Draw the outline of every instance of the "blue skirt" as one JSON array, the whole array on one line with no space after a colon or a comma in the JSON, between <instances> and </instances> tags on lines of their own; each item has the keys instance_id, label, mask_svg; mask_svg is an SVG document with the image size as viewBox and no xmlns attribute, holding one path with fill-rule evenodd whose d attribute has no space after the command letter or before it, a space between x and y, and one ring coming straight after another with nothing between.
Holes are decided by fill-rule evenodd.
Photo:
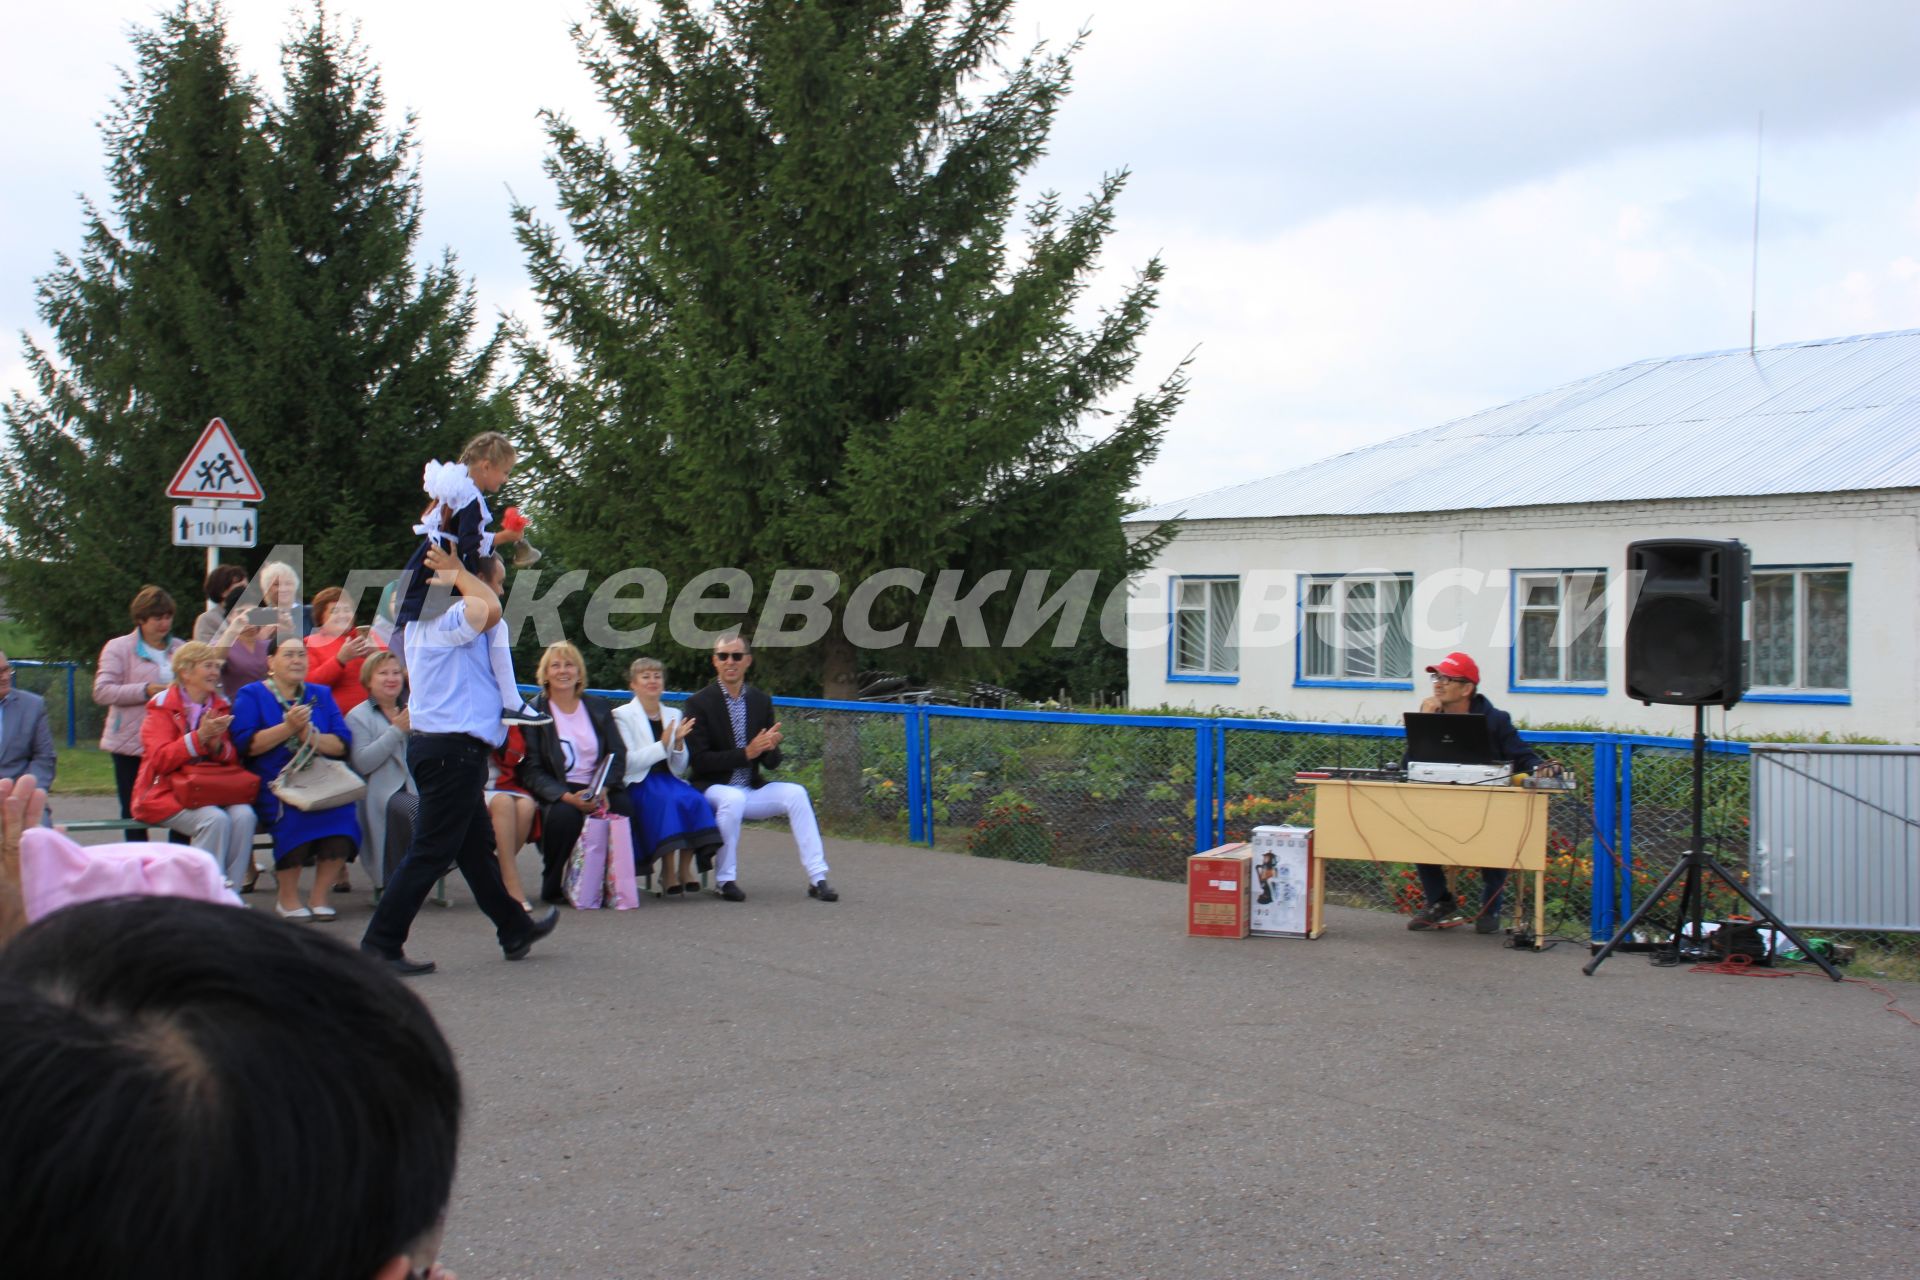
<instances>
[{"instance_id":1,"label":"blue skirt","mask_svg":"<svg viewBox=\"0 0 1920 1280\"><path fill-rule=\"evenodd\" d=\"M663 854L683 848L701 853L702 864L721 842L714 811L704 796L661 764L628 789L634 811L635 851L638 863L644 867Z\"/></svg>"}]
</instances>

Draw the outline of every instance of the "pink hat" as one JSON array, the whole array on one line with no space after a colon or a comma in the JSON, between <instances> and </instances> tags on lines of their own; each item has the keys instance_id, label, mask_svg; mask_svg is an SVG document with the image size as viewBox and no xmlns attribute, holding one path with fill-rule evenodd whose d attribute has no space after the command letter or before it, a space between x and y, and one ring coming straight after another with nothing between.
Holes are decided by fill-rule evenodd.
<instances>
[{"instance_id":1,"label":"pink hat","mask_svg":"<svg viewBox=\"0 0 1920 1280\"><path fill-rule=\"evenodd\" d=\"M64 907L93 900L129 895L170 896L241 906L239 898L226 888L220 866L211 854L196 848L160 843L119 843L84 847L60 831L39 826L22 834L20 871L25 910L30 923Z\"/></svg>"},{"instance_id":2,"label":"pink hat","mask_svg":"<svg viewBox=\"0 0 1920 1280\"><path fill-rule=\"evenodd\" d=\"M1476 662L1467 654L1460 652L1452 652L1437 663L1426 667L1428 673L1469 681L1477 685L1480 681L1480 673Z\"/></svg>"}]
</instances>

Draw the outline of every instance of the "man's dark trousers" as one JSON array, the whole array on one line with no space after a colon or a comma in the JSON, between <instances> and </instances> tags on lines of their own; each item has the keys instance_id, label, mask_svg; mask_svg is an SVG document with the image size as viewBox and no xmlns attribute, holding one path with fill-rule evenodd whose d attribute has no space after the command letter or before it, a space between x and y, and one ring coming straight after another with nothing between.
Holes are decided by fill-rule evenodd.
<instances>
[{"instance_id":1,"label":"man's dark trousers","mask_svg":"<svg viewBox=\"0 0 1920 1280\"><path fill-rule=\"evenodd\" d=\"M493 921L502 949L511 949L531 937L534 924L523 908L505 890L495 852L495 838L484 800L490 746L468 734L412 734L408 740L408 764L419 792L419 808L411 844L398 870L389 872L387 884L361 945L389 957L401 954L412 923L437 881L457 864L482 911Z\"/></svg>"}]
</instances>

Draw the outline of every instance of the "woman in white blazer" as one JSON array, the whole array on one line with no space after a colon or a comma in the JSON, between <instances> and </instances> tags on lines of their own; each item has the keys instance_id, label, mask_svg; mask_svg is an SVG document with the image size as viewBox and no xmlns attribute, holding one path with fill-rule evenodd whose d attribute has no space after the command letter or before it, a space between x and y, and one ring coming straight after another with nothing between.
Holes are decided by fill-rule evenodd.
<instances>
[{"instance_id":1,"label":"woman in white blazer","mask_svg":"<svg viewBox=\"0 0 1920 1280\"><path fill-rule=\"evenodd\" d=\"M625 748L625 781L635 814L635 847L642 868L658 858L665 896L692 896L699 892L698 871L708 870L721 841L713 809L704 797L680 777L689 768L685 737L692 724L677 708L661 704L666 679L663 663L643 656L631 663L629 675L634 700L615 709L613 715Z\"/></svg>"},{"instance_id":2,"label":"woman in white blazer","mask_svg":"<svg viewBox=\"0 0 1920 1280\"><path fill-rule=\"evenodd\" d=\"M392 654L381 650L366 658L358 677L370 696L345 715L352 736L349 763L367 782L367 793L358 803L360 825L364 834L363 861L378 891L404 857L419 793L406 763L406 743L411 724L407 710L398 703L405 676L400 664Z\"/></svg>"}]
</instances>

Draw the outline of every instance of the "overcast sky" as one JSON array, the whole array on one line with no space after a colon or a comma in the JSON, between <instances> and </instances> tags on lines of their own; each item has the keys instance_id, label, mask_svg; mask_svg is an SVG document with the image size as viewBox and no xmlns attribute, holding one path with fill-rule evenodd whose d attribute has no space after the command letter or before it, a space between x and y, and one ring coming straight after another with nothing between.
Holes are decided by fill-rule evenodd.
<instances>
[{"instance_id":1,"label":"overcast sky","mask_svg":"<svg viewBox=\"0 0 1920 1280\"><path fill-rule=\"evenodd\" d=\"M1035 184L1076 198L1112 169L1133 171L1095 300L1111 300L1152 253L1164 257L1169 276L1139 373L1152 382L1194 350L1193 389L1141 491L1158 502L1184 497L1466 414L1641 358L1746 345L1757 116L1765 111L1757 328L1761 344L1920 326L1920 8L1909 0L1838 0L1819 6L1773 0L1378 0L1366 6L1267 0L1025 0L1008 53L1092 30ZM585 4L334 0L332 12L359 22L394 109L414 112L425 191L424 257L452 248L488 310L536 319L509 226L507 189L551 211L537 110L557 108L597 133L601 119L567 33ZM0 384L27 387L16 334L39 333L32 282L81 240L80 196L106 197L99 125L132 54L125 33L157 11L151 0L94 0L62 7L6 0L10 73L1 81ZM277 47L295 10L280 0L230 0L230 28L245 68L277 87Z\"/></svg>"}]
</instances>

